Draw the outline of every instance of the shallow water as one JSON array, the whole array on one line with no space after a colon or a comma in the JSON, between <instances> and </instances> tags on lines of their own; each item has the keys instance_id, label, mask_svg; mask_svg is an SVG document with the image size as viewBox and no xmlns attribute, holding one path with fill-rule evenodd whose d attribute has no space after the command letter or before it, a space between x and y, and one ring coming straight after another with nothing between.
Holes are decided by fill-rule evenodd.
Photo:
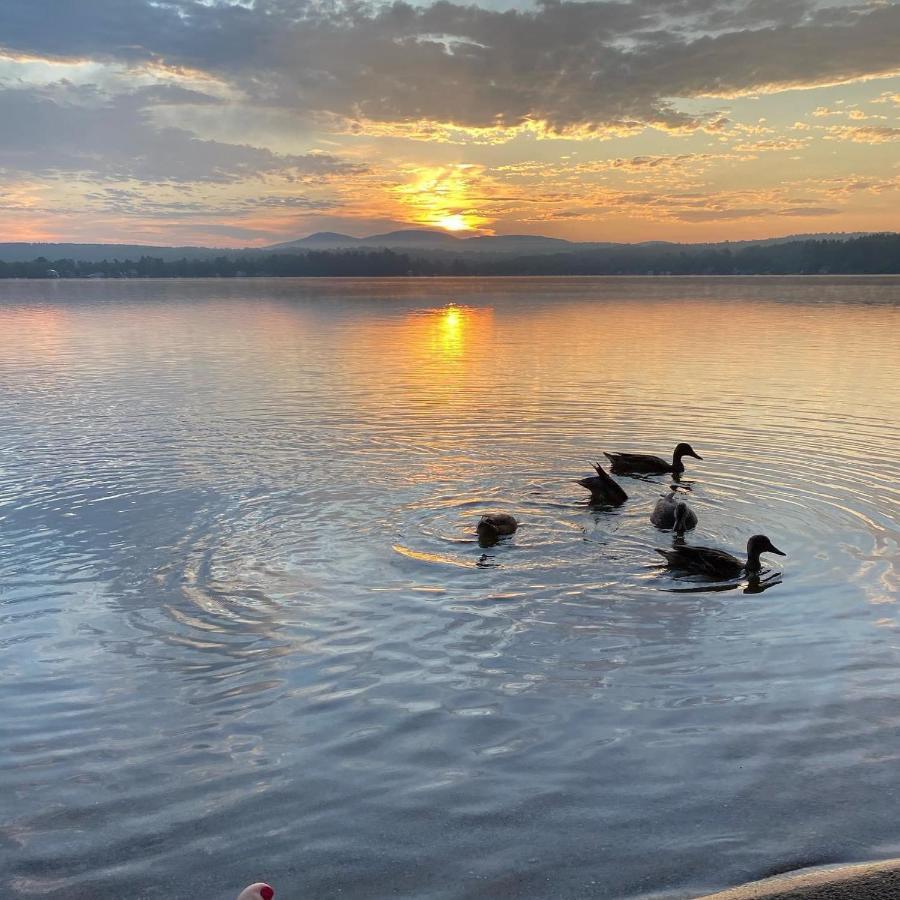
<instances>
[{"instance_id":1,"label":"shallow water","mask_svg":"<svg viewBox=\"0 0 900 900\"><path fill-rule=\"evenodd\" d=\"M264 877L290 898L680 897L802 865L900 854L900 633L900 427L900 279L623 279L0 283L0 895L16 899L232 898L245 883ZM589 509L577 484L604 449L666 451L688 439L705 459L689 460L682 485L701 522L687 540L741 551L748 535L763 530L785 551L759 583L708 584L667 574L653 550L673 541L646 521L668 478L620 479L632 498L618 510ZM485 551L472 538L479 514L509 510L525 523L515 537Z\"/></svg>"}]
</instances>

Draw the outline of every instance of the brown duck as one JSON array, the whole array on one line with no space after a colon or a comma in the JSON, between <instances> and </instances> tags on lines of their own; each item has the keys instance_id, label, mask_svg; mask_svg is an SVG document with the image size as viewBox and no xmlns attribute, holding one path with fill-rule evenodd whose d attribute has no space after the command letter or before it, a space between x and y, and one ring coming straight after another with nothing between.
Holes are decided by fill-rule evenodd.
<instances>
[{"instance_id":1,"label":"brown duck","mask_svg":"<svg viewBox=\"0 0 900 900\"><path fill-rule=\"evenodd\" d=\"M668 495L660 498L650 516L651 523L660 528L667 529L672 528L678 534L682 534L686 531L696 527L698 520L696 513L685 502L678 499L673 485Z\"/></svg>"},{"instance_id":2,"label":"brown duck","mask_svg":"<svg viewBox=\"0 0 900 900\"><path fill-rule=\"evenodd\" d=\"M685 469L681 459L686 456L702 460L701 456L694 451L690 444L682 442L675 447L671 463L659 457L647 454L623 453L603 453L611 461L611 472L619 474L661 474L670 473L681 474Z\"/></svg>"},{"instance_id":3,"label":"brown duck","mask_svg":"<svg viewBox=\"0 0 900 900\"><path fill-rule=\"evenodd\" d=\"M670 550L656 549L658 553L665 557L667 565L671 568L722 579L736 578L743 574L754 575L762 570L760 555L765 552L785 556L786 554L775 547L766 535L755 535L749 538L747 545L747 560L744 561L723 550L713 548L681 545Z\"/></svg>"},{"instance_id":4,"label":"brown duck","mask_svg":"<svg viewBox=\"0 0 900 900\"><path fill-rule=\"evenodd\" d=\"M496 513L482 516L476 527L479 543L483 546L490 546L496 543L500 537L511 535L515 533L518 527L518 521L511 515L503 513Z\"/></svg>"}]
</instances>

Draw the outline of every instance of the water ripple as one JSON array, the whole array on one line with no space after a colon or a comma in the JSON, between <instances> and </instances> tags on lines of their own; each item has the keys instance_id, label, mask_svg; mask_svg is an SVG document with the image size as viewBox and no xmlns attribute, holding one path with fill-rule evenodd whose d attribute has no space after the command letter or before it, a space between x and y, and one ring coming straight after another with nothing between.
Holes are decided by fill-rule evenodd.
<instances>
[{"instance_id":1,"label":"water ripple","mask_svg":"<svg viewBox=\"0 0 900 900\"><path fill-rule=\"evenodd\" d=\"M0 893L11 898L232 897L243 884L265 876L287 897L688 896L804 855L827 861L896 853L895 688L900 666L900 490L894 473L899 452L900 296L896 279L643 279L404 281L11 283L0 284L0 716L0 792L13 799L0 818ZM788 552L759 581L712 584L667 573L653 550L673 541L647 521L670 477L621 478L631 499L619 509L592 508L577 483L606 449L667 452L683 438L700 450L679 483L701 520L687 540L740 550L760 530ZM479 515L501 509L522 521L515 537L482 549L473 534Z\"/></svg>"}]
</instances>

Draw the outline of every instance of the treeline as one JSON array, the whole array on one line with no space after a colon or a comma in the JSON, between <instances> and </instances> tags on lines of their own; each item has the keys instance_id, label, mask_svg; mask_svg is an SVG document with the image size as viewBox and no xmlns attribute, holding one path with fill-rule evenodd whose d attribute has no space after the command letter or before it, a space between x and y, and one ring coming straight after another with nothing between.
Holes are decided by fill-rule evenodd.
<instances>
[{"instance_id":1,"label":"treeline","mask_svg":"<svg viewBox=\"0 0 900 900\"><path fill-rule=\"evenodd\" d=\"M248 254L234 257L222 256L211 258L169 260L145 255L136 260L104 260L100 262L88 262L71 259L50 260L42 257L26 262L0 262L0 278L126 278L271 277L292 277L360 276L371 277L408 275L411 265L409 257L387 250L355 251L318 251L295 255L264 255Z\"/></svg>"},{"instance_id":2,"label":"treeline","mask_svg":"<svg viewBox=\"0 0 900 900\"><path fill-rule=\"evenodd\" d=\"M49 260L43 257L27 262L0 262L0 278L100 278L291 277L378 277L450 275L458 276L521 275L737 275L844 274L900 274L900 234L869 235L849 240L808 240L731 249L727 244L700 247L640 245L516 257L502 257L471 254L457 257L417 255L386 250L350 250L316 251L294 254L249 254L202 259L165 260L145 255L138 259L86 262L70 259Z\"/></svg>"},{"instance_id":3,"label":"treeline","mask_svg":"<svg viewBox=\"0 0 900 900\"><path fill-rule=\"evenodd\" d=\"M731 275L850 274L900 274L900 234L868 235L846 241L830 240L808 240L731 249L726 245L707 246L693 250L682 247L630 246L592 251L536 256L480 262L473 266L466 259L465 266L472 268L471 274L489 275Z\"/></svg>"}]
</instances>

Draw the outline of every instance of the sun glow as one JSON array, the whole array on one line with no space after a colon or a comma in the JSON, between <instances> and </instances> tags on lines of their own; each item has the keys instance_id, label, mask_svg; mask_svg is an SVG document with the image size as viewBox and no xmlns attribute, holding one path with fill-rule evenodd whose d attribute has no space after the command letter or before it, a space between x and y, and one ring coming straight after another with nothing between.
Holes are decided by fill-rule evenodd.
<instances>
[{"instance_id":1,"label":"sun glow","mask_svg":"<svg viewBox=\"0 0 900 900\"><path fill-rule=\"evenodd\" d=\"M464 216L460 214L452 214L444 217L437 222L437 226L449 231L458 231L471 230L471 226L467 222Z\"/></svg>"},{"instance_id":2,"label":"sun glow","mask_svg":"<svg viewBox=\"0 0 900 900\"><path fill-rule=\"evenodd\" d=\"M472 196L478 194L478 184L482 174L480 167L466 164L436 167L418 167L411 170L411 181L396 187L394 193L405 209L405 217L418 224L439 228L449 231L472 231L480 229L489 223L489 219L473 208Z\"/></svg>"}]
</instances>

